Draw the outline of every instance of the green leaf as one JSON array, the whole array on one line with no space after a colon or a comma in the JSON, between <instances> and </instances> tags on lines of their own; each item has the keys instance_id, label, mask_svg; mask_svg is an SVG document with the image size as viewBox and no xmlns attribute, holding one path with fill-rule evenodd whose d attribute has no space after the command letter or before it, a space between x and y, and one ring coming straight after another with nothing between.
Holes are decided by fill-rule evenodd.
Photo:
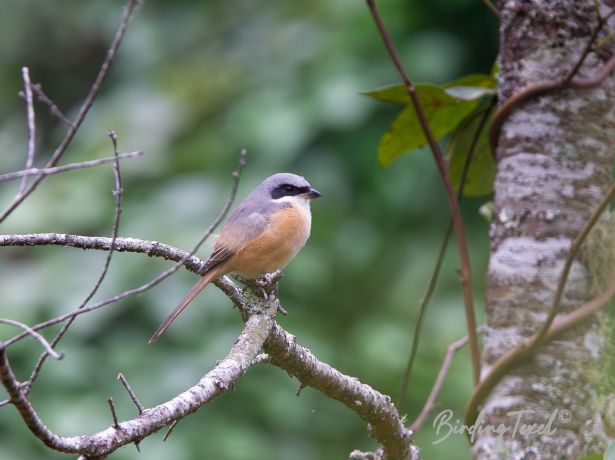
<instances>
[{"instance_id":1,"label":"green leaf","mask_svg":"<svg viewBox=\"0 0 615 460\"><path fill-rule=\"evenodd\" d=\"M465 100L473 100L488 95L496 94L497 82L493 76L485 74L471 74L444 84L441 88L445 89L450 96ZM409 104L410 100L405 87L403 84L395 84L360 93L381 101L402 104ZM435 85L427 83L415 83L417 93L421 99L421 93L426 91L429 92Z\"/></svg>"},{"instance_id":2,"label":"green leaf","mask_svg":"<svg viewBox=\"0 0 615 460\"><path fill-rule=\"evenodd\" d=\"M463 195L470 196L481 196L491 193L495 174L495 164L491 150L488 135L490 120L487 120L478 138L467 174L463 191ZM459 125L451 137L447 150L451 180L455 189L459 188L464 167L471 143L484 115L483 110L475 113L463 123Z\"/></svg>"},{"instance_id":3,"label":"green leaf","mask_svg":"<svg viewBox=\"0 0 615 460\"><path fill-rule=\"evenodd\" d=\"M497 82L493 76L484 74L471 74L448 83L443 86L448 94L454 97L466 100L471 100L478 99L484 96L495 95L497 91Z\"/></svg>"},{"instance_id":4,"label":"green leaf","mask_svg":"<svg viewBox=\"0 0 615 460\"><path fill-rule=\"evenodd\" d=\"M410 103L410 99L404 85L402 84L395 84L378 88L360 93L361 94L381 101L401 104L405 105ZM417 92L421 90L418 89L424 85L420 83L416 84Z\"/></svg>"},{"instance_id":5,"label":"green leaf","mask_svg":"<svg viewBox=\"0 0 615 460\"><path fill-rule=\"evenodd\" d=\"M442 88L435 85L421 84L420 89L417 85L417 93L427 120L435 138L439 139L454 130L464 118L474 110L479 100L465 100L450 95ZM378 158L381 166L387 166L402 153L416 149L427 142L413 105L408 104L397 117L387 132L383 135L378 148ZM392 91L379 94L384 97L394 96L396 92Z\"/></svg>"}]
</instances>

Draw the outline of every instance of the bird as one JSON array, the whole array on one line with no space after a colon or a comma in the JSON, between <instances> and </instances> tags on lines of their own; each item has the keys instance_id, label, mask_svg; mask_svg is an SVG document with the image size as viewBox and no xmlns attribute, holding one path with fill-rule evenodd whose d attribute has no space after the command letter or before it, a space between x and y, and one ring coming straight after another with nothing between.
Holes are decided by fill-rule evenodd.
<instances>
[{"instance_id":1,"label":"bird","mask_svg":"<svg viewBox=\"0 0 615 460\"><path fill-rule=\"evenodd\" d=\"M312 187L304 177L290 173L276 173L267 178L239 203L226 220L214 245L213 249L200 273L202 278L175 308L159 327L148 342L153 343L208 284L227 274L235 274L246 279L256 279L267 273L272 273L282 269L293 259L308 240L311 228L310 200L321 197L321 193Z\"/></svg>"}]
</instances>

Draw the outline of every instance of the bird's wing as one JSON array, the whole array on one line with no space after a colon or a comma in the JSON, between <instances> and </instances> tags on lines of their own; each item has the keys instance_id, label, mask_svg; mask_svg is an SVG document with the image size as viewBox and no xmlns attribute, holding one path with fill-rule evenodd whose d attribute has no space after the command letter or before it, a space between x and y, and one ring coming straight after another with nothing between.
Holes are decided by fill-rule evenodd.
<instances>
[{"instance_id":1,"label":"bird's wing","mask_svg":"<svg viewBox=\"0 0 615 460\"><path fill-rule=\"evenodd\" d=\"M243 248L246 244L255 240L262 234L270 220L270 216L276 211L282 208L289 207L290 203L269 203L263 208L256 210L254 205L244 202L233 211L225 223L222 229L219 237L201 273L203 275L213 268L224 262L234 254Z\"/></svg>"}]
</instances>

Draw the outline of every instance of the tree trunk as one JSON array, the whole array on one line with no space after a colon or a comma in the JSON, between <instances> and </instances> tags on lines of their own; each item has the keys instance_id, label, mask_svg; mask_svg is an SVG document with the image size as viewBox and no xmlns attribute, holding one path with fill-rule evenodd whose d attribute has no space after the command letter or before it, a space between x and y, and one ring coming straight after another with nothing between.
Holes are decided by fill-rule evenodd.
<instances>
[{"instance_id":1,"label":"tree trunk","mask_svg":"<svg viewBox=\"0 0 615 460\"><path fill-rule=\"evenodd\" d=\"M490 237L490 258L487 279L486 307L488 331L484 338L483 375L497 358L540 327L552 305L556 286L571 243L611 183L615 134L615 80L610 76L598 86L585 90L559 90L533 99L514 110L502 127L498 143L493 219ZM572 459L605 448L606 438L599 391L604 349L600 315L596 315L569 332L540 347L531 361L514 369L496 386L483 406L483 427L509 427L508 432L499 438L496 432L481 431L476 437L472 452L478 459ZM509 0L500 2L500 103L530 84L555 80L567 75L579 59L598 23L595 0ZM593 297L591 267L584 257L578 257L572 267L559 311L570 311ZM610 56L605 49L590 53L580 71L581 76L592 76ZM531 424L547 424L552 423L540 432L524 436L521 430Z\"/></svg>"}]
</instances>

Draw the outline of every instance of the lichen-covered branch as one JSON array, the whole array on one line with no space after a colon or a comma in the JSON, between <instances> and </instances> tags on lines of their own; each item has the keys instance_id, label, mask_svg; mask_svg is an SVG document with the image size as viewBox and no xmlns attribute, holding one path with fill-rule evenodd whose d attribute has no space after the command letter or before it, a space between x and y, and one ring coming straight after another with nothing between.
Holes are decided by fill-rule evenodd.
<instances>
[{"instance_id":1,"label":"lichen-covered branch","mask_svg":"<svg viewBox=\"0 0 615 460\"><path fill-rule=\"evenodd\" d=\"M103 431L94 434L69 437L59 436L46 427L23 392L12 371L6 350L0 346L0 379L9 394L11 403L16 407L29 429L49 447L55 450L68 453L76 453L89 457L96 457L106 455L124 445L139 441L156 431L197 410L209 401L227 391L238 378L242 376L259 352L273 325L276 307L275 302L270 302L260 313L252 315L247 321L244 329L226 357L221 361L196 384L167 402L145 410L137 418L119 423L117 428L112 425Z\"/></svg>"},{"instance_id":2,"label":"lichen-covered branch","mask_svg":"<svg viewBox=\"0 0 615 460\"><path fill-rule=\"evenodd\" d=\"M273 364L285 370L290 375L297 378L303 386L310 386L319 390L328 396L341 402L354 411L365 421L369 423L371 435L381 443L387 459L409 459L417 457L418 451L412 444L412 433L403 423L390 397L379 393L369 386L360 382L356 379L343 374L329 365L318 360L308 349L297 344L295 337L283 330L277 323L273 328L264 346L264 350L268 353Z\"/></svg>"},{"instance_id":3,"label":"lichen-covered branch","mask_svg":"<svg viewBox=\"0 0 615 460\"><path fill-rule=\"evenodd\" d=\"M233 380L241 375L247 366L256 361L262 347L268 353L268 360L299 379L302 384L312 386L332 398L342 402L369 424L371 435L381 444L382 454L378 458L390 460L413 460L419 458L418 450L412 443L412 433L405 426L390 398L354 378L341 373L329 365L318 360L308 349L296 344L294 337L285 331L270 318L278 307L277 301L264 303L272 309L265 317L261 312L263 300L248 291L244 292L224 276L215 283L240 309L247 320L246 328L230 355L205 376L199 384L166 403L144 411L142 415L130 421L119 423L121 430L111 427L94 435L69 438L54 436L43 437L44 441L64 448L68 451L89 456L103 455L125 444L132 443L196 410L213 397L223 392ZM20 235L0 235L0 246L28 246L53 245L86 249L108 250L113 239L105 237L92 237L53 233ZM204 262L200 259L174 247L153 241L119 237L114 242L114 251L141 253L174 261L185 260L184 265L189 270L198 274ZM260 318L257 337L253 334L255 317ZM83 313L82 309L63 315L64 319ZM22 416L26 420L31 414L24 405ZM12 401L19 401L19 392L10 393ZM244 353L238 344L244 342L250 353ZM31 328L35 330L51 322L47 321ZM261 326L264 321L271 321L270 327ZM261 333L264 329L266 333L261 342ZM13 338L4 343L15 343ZM108 448L108 442L112 443L113 449Z\"/></svg>"}]
</instances>

